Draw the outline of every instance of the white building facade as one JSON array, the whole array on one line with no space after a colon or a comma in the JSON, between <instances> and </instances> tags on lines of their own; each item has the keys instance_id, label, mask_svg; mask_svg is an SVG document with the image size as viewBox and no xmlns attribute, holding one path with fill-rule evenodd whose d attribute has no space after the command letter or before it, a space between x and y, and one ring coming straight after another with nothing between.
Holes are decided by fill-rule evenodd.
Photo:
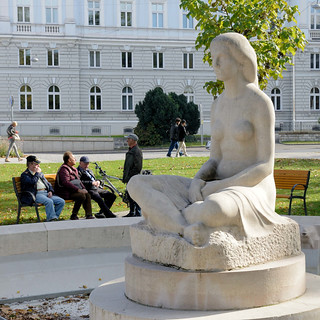
<instances>
[{"instance_id":1,"label":"white building facade","mask_svg":"<svg viewBox=\"0 0 320 320\"><path fill-rule=\"evenodd\" d=\"M186 94L190 100L203 105L204 115L208 120L212 98L203 87L205 81L214 77L212 69L202 63L202 52L195 51L194 42L197 34L194 28L194 21L187 18L185 13L180 9L178 0L34 0L0 0L0 106L1 135L5 135L5 130L11 120L10 96L14 97L13 118L19 123L20 131L25 135L63 135L79 135L90 136L121 135L133 129L138 122L134 112L135 104L143 100L146 92L160 86L166 93L173 92Z\"/></svg>"},{"instance_id":2,"label":"white building facade","mask_svg":"<svg viewBox=\"0 0 320 320\"><path fill-rule=\"evenodd\" d=\"M134 112L135 104L143 100L147 91L159 86L167 93L185 94L189 99L202 106L203 113L204 133L209 134L209 117L212 98L203 87L205 82L215 78L212 69L202 61L203 51L196 51L194 45L197 34L194 22L180 9L178 0L0 0L0 129L3 136L12 118L18 122L23 136L97 136L122 135L134 128L138 120ZM298 25L305 33L309 43L305 51L296 53L294 68L289 66L282 79L270 81L266 92L274 102L276 114L276 126L278 130L311 130L317 125L320 113L320 9L313 8L314 0L289 1L291 5L299 5L301 14Z\"/></svg>"}]
</instances>

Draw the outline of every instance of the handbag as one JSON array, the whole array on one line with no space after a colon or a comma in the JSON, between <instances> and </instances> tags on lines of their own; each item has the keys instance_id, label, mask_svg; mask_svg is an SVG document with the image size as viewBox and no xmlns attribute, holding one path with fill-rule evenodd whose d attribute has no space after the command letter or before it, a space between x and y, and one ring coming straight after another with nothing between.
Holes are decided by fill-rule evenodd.
<instances>
[{"instance_id":1,"label":"handbag","mask_svg":"<svg viewBox=\"0 0 320 320\"><path fill-rule=\"evenodd\" d=\"M82 180L77 179L73 179L75 180L70 180L70 183L74 185L79 189L83 189L83 187L81 181Z\"/></svg>"},{"instance_id":2,"label":"handbag","mask_svg":"<svg viewBox=\"0 0 320 320\"><path fill-rule=\"evenodd\" d=\"M14 139L17 140L21 140L19 134L15 133L13 136Z\"/></svg>"}]
</instances>

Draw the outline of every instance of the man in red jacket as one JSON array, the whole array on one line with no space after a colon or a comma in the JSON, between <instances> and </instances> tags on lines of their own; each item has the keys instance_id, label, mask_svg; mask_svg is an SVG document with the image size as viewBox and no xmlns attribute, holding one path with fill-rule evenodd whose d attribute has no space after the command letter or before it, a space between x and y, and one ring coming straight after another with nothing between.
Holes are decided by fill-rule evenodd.
<instances>
[{"instance_id":1,"label":"man in red jacket","mask_svg":"<svg viewBox=\"0 0 320 320\"><path fill-rule=\"evenodd\" d=\"M55 186L55 193L62 198L66 200L70 199L75 201L75 202L70 219L73 220L78 220L78 213L81 206L82 205L85 212L86 219L94 219L92 214L91 199L90 195L83 184L79 178L78 171L74 166L76 163L76 159L70 150L64 153L63 158L64 164L62 164L57 173L56 181Z\"/></svg>"}]
</instances>

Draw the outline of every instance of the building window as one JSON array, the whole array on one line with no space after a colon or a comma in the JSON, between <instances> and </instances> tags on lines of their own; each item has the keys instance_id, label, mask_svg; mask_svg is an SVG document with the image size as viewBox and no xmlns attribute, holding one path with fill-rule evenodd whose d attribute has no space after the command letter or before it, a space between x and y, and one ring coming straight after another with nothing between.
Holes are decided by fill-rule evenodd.
<instances>
[{"instance_id":1,"label":"building window","mask_svg":"<svg viewBox=\"0 0 320 320\"><path fill-rule=\"evenodd\" d=\"M183 28L186 29L192 29L194 28L194 24L193 19L190 15L188 18L188 12L184 11L182 13L182 20Z\"/></svg>"},{"instance_id":2,"label":"building window","mask_svg":"<svg viewBox=\"0 0 320 320\"><path fill-rule=\"evenodd\" d=\"M186 69L193 69L194 64L193 61L193 53L184 53L183 56L183 68Z\"/></svg>"},{"instance_id":3,"label":"building window","mask_svg":"<svg viewBox=\"0 0 320 320\"><path fill-rule=\"evenodd\" d=\"M60 90L57 86L53 85L48 89L48 109L51 110L60 110Z\"/></svg>"},{"instance_id":4,"label":"building window","mask_svg":"<svg viewBox=\"0 0 320 320\"><path fill-rule=\"evenodd\" d=\"M313 69L320 69L319 59L320 55L320 54L316 54L312 53L310 56L310 68Z\"/></svg>"},{"instance_id":5,"label":"building window","mask_svg":"<svg viewBox=\"0 0 320 320\"><path fill-rule=\"evenodd\" d=\"M50 128L49 130L49 134L52 135L60 135L60 128L52 127L54 128Z\"/></svg>"},{"instance_id":6,"label":"building window","mask_svg":"<svg viewBox=\"0 0 320 320\"><path fill-rule=\"evenodd\" d=\"M132 68L132 52L122 52L121 54L122 60L122 68Z\"/></svg>"},{"instance_id":7,"label":"building window","mask_svg":"<svg viewBox=\"0 0 320 320\"><path fill-rule=\"evenodd\" d=\"M187 86L184 91L184 95L186 96L188 104L190 102L194 102L194 92L192 88L193 87Z\"/></svg>"},{"instance_id":8,"label":"building window","mask_svg":"<svg viewBox=\"0 0 320 320\"><path fill-rule=\"evenodd\" d=\"M164 5L160 3L152 3L152 27L155 28L163 28L163 23L164 9Z\"/></svg>"},{"instance_id":9,"label":"building window","mask_svg":"<svg viewBox=\"0 0 320 320\"><path fill-rule=\"evenodd\" d=\"M95 127L91 129L92 135L101 135L102 131L100 127Z\"/></svg>"},{"instance_id":10,"label":"building window","mask_svg":"<svg viewBox=\"0 0 320 320\"><path fill-rule=\"evenodd\" d=\"M97 86L93 86L90 90L90 110L93 111L97 111L102 109L101 106L101 89Z\"/></svg>"},{"instance_id":11,"label":"building window","mask_svg":"<svg viewBox=\"0 0 320 320\"><path fill-rule=\"evenodd\" d=\"M90 51L89 54L89 66L95 68L93 67L98 68L101 66L100 63L100 51Z\"/></svg>"},{"instance_id":12,"label":"building window","mask_svg":"<svg viewBox=\"0 0 320 320\"><path fill-rule=\"evenodd\" d=\"M122 2L120 3L121 13L121 26L131 27L132 25L132 3L130 2Z\"/></svg>"},{"instance_id":13,"label":"building window","mask_svg":"<svg viewBox=\"0 0 320 320\"><path fill-rule=\"evenodd\" d=\"M320 29L320 9L316 9L311 7L311 23L310 28L313 29Z\"/></svg>"},{"instance_id":14,"label":"building window","mask_svg":"<svg viewBox=\"0 0 320 320\"><path fill-rule=\"evenodd\" d=\"M30 7L26 6L18 6L17 9L17 18L18 22L26 23L30 23Z\"/></svg>"},{"instance_id":15,"label":"building window","mask_svg":"<svg viewBox=\"0 0 320 320\"><path fill-rule=\"evenodd\" d=\"M30 86L26 85L23 85L20 89L20 110L32 110L32 92Z\"/></svg>"},{"instance_id":16,"label":"building window","mask_svg":"<svg viewBox=\"0 0 320 320\"><path fill-rule=\"evenodd\" d=\"M30 66L31 64L31 54L30 49L19 49L19 65L22 66Z\"/></svg>"},{"instance_id":17,"label":"building window","mask_svg":"<svg viewBox=\"0 0 320 320\"><path fill-rule=\"evenodd\" d=\"M161 52L154 52L153 55L153 68L158 69L162 69L163 67L163 53Z\"/></svg>"},{"instance_id":18,"label":"building window","mask_svg":"<svg viewBox=\"0 0 320 320\"><path fill-rule=\"evenodd\" d=\"M100 1L88 1L88 24L91 25L100 25Z\"/></svg>"},{"instance_id":19,"label":"building window","mask_svg":"<svg viewBox=\"0 0 320 320\"><path fill-rule=\"evenodd\" d=\"M280 89L276 88L275 88L271 90L271 99L273 103L275 111L277 111L281 110L281 93Z\"/></svg>"},{"instance_id":20,"label":"building window","mask_svg":"<svg viewBox=\"0 0 320 320\"><path fill-rule=\"evenodd\" d=\"M133 97L132 88L130 87L124 87L122 91L122 111L132 111L133 109Z\"/></svg>"},{"instance_id":21,"label":"building window","mask_svg":"<svg viewBox=\"0 0 320 320\"><path fill-rule=\"evenodd\" d=\"M52 49L54 50L49 49L47 53L48 65L49 66L54 67L59 66L59 51L56 49Z\"/></svg>"},{"instance_id":22,"label":"building window","mask_svg":"<svg viewBox=\"0 0 320 320\"><path fill-rule=\"evenodd\" d=\"M124 128L123 131L123 135L126 136L132 133L134 133L134 129L131 127L126 127L128 128Z\"/></svg>"},{"instance_id":23,"label":"building window","mask_svg":"<svg viewBox=\"0 0 320 320\"><path fill-rule=\"evenodd\" d=\"M320 109L319 100L320 96L320 92L319 88L315 87L311 89L310 96L310 109L313 110L318 110Z\"/></svg>"},{"instance_id":24,"label":"building window","mask_svg":"<svg viewBox=\"0 0 320 320\"><path fill-rule=\"evenodd\" d=\"M46 0L46 23L49 24L57 24L58 22L58 0Z\"/></svg>"}]
</instances>

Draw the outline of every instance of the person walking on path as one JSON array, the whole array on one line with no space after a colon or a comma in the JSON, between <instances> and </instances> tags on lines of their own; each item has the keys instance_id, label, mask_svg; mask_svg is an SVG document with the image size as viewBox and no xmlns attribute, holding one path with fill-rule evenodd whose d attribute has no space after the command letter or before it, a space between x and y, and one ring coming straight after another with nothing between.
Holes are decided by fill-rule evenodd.
<instances>
[{"instance_id":1,"label":"person walking on path","mask_svg":"<svg viewBox=\"0 0 320 320\"><path fill-rule=\"evenodd\" d=\"M9 145L5 160L5 162L10 162L9 158L12 148L18 158L18 161L22 161L23 160L20 156L15 142L16 140L20 140L18 133L15 128L17 127L18 123L15 121L13 121L9 126L7 129L7 133L9 141Z\"/></svg>"},{"instance_id":2,"label":"person walking on path","mask_svg":"<svg viewBox=\"0 0 320 320\"><path fill-rule=\"evenodd\" d=\"M188 156L186 149L185 138L187 134L186 127L186 120L182 119L180 124L178 128L179 130L179 146L176 153L176 157L179 157L180 155L181 149L182 151L182 153L186 156Z\"/></svg>"},{"instance_id":3,"label":"person walking on path","mask_svg":"<svg viewBox=\"0 0 320 320\"><path fill-rule=\"evenodd\" d=\"M170 139L171 141L167 155L167 157L171 157L171 153L174 148L177 149L178 149L179 132L178 127L180 123L181 119L176 117L175 122L171 127L170 130Z\"/></svg>"},{"instance_id":4,"label":"person walking on path","mask_svg":"<svg viewBox=\"0 0 320 320\"><path fill-rule=\"evenodd\" d=\"M127 151L124 165L122 183L128 183L131 178L135 175L141 174L143 159L142 152L138 146L137 142L139 138L134 134L129 134L127 137L127 141L129 148L128 153ZM141 216L141 210L139 205L131 198L129 193L126 191L128 196L130 211L125 217Z\"/></svg>"},{"instance_id":5,"label":"person walking on path","mask_svg":"<svg viewBox=\"0 0 320 320\"><path fill-rule=\"evenodd\" d=\"M91 197L83 184L79 178L78 170L74 167L76 163L76 159L71 151L66 151L63 156L63 160L64 162L59 169L56 176L55 190L56 194L66 200L70 199L75 201L74 206L72 210L71 220L78 220L78 213L82 204L85 213L86 219L94 219L92 214Z\"/></svg>"},{"instance_id":6,"label":"person walking on path","mask_svg":"<svg viewBox=\"0 0 320 320\"><path fill-rule=\"evenodd\" d=\"M110 192L102 188L100 181L96 179L93 172L89 167L90 161L88 156L81 156L80 161L78 168L77 168L80 179L89 193L91 197L91 199L98 203L100 208L100 212L94 215L97 218L114 218L117 216L112 213L110 209L116 198L116 195L112 192Z\"/></svg>"},{"instance_id":7,"label":"person walking on path","mask_svg":"<svg viewBox=\"0 0 320 320\"><path fill-rule=\"evenodd\" d=\"M64 199L54 195L54 191L52 186L45 177L40 167L41 161L35 156L31 155L26 158L27 162L27 168L21 175L21 188L22 192L21 197L21 201L26 204L39 203L44 205L47 217L47 221L57 221L64 207L65 203Z\"/></svg>"}]
</instances>

